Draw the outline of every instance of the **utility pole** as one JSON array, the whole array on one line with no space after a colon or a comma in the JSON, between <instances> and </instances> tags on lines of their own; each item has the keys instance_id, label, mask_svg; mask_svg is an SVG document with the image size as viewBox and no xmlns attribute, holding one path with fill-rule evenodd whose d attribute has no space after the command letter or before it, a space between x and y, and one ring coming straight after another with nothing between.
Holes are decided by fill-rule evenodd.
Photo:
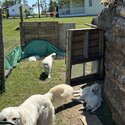
<instances>
[{"instance_id":1,"label":"utility pole","mask_svg":"<svg viewBox=\"0 0 125 125\"><path fill-rule=\"evenodd\" d=\"M39 19L40 17L40 4L39 0L37 0L38 5L38 9Z\"/></svg>"},{"instance_id":2,"label":"utility pole","mask_svg":"<svg viewBox=\"0 0 125 125\"><path fill-rule=\"evenodd\" d=\"M5 90L5 85L4 72L4 52L3 39L2 25L2 11L0 7L0 93L4 92Z\"/></svg>"}]
</instances>

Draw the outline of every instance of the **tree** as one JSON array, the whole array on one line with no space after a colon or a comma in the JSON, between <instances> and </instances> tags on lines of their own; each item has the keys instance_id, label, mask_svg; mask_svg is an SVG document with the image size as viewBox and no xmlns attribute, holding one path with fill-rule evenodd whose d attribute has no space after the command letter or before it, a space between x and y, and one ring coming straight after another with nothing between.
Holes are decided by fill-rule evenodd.
<instances>
[{"instance_id":1,"label":"tree","mask_svg":"<svg viewBox=\"0 0 125 125\"><path fill-rule=\"evenodd\" d=\"M54 12L56 7L58 6L57 3L58 2L54 0L50 0L49 6L49 10L47 11L52 12Z\"/></svg>"},{"instance_id":2,"label":"tree","mask_svg":"<svg viewBox=\"0 0 125 125\"><path fill-rule=\"evenodd\" d=\"M0 0L0 9L2 6L2 2Z\"/></svg>"},{"instance_id":3,"label":"tree","mask_svg":"<svg viewBox=\"0 0 125 125\"><path fill-rule=\"evenodd\" d=\"M47 5L46 0L40 0L41 13L42 14L46 14L47 9Z\"/></svg>"},{"instance_id":4,"label":"tree","mask_svg":"<svg viewBox=\"0 0 125 125\"><path fill-rule=\"evenodd\" d=\"M8 7L8 1L6 0L5 2L5 6L6 16L7 20L9 16Z\"/></svg>"},{"instance_id":5,"label":"tree","mask_svg":"<svg viewBox=\"0 0 125 125\"><path fill-rule=\"evenodd\" d=\"M37 0L37 2L33 4L32 5L33 8L38 7L38 11L39 17L39 19L41 14L46 14L47 10L47 4L46 0Z\"/></svg>"}]
</instances>

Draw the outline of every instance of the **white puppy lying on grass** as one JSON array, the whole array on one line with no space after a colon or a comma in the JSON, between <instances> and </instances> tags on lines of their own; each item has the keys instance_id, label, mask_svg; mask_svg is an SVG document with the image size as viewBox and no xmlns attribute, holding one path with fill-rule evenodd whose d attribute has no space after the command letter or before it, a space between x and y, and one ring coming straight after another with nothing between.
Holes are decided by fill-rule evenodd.
<instances>
[{"instance_id":1,"label":"white puppy lying on grass","mask_svg":"<svg viewBox=\"0 0 125 125\"><path fill-rule=\"evenodd\" d=\"M64 103L72 99L73 98L73 94L74 90L73 87L69 86L71 85L64 84L60 84L58 85L57 85L50 89L48 93L51 93L53 97L52 96L52 101L54 104L55 105L58 107L64 104L66 104Z\"/></svg>"},{"instance_id":2,"label":"white puppy lying on grass","mask_svg":"<svg viewBox=\"0 0 125 125\"><path fill-rule=\"evenodd\" d=\"M51 78L51 74L52 70L53 60L56 56L56 53L53 53L43 59L42 64L43 68L44 66L45 74L48 75L48 78Z\"/></svg>"},{"instance_id":3,"label":"white puppy lying on grass","mask_svg":"<svg viewBox=\"0 0 125 125\"><path fill-rule=\"evenodd\" d=\"M43 95L37 94L39 95L34 95L30 97L19 106L17 107L10 107L3 109L0 113L0 121L5 121L10 122L16 125L53 125L54 123L55 116L54 113L54 108L51 102L52 96L52 94L47 94Z\"/></svg>"}]
</instances>

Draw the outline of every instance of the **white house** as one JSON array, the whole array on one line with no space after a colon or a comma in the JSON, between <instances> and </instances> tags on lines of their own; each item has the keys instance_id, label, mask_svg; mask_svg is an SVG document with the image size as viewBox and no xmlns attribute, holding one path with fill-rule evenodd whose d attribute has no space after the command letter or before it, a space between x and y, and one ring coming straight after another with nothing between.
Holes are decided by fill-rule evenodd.
<instances>
[{"instance_id":1,"label":"white house","mask_svg":"<svg viewBox=\"0 0 125 125\"><path fill-rule=\"evenodd\" d=\"M19 16L19 8L20 4L16 4L8 8L9 14L9 16ZM27 10L28 11L30 15L33 15L33 8L27 5L22 5L23 9L23 10ZM24 14L25 16L25 13Z\"/></svg>"},{"instance_id":2,"label":"white house","mask_svg":"<svg viewBox=\"0 0 125 125\"><path fill-rule=\"evenodd\" d=\"M59 1L58 8L58 16L61 17L77 16L92 15L96 15L101 12L101 11L104 7L101 3L100 5L100 0L59 0L58 3Z\"/></svg>"}]
</instances>

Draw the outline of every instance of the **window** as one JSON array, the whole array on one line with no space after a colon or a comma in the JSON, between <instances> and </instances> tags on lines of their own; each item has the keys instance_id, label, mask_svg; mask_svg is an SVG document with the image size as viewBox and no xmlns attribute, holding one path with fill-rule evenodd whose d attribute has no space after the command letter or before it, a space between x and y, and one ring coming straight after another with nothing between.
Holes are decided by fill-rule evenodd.
<instances>
[{"instance_id":1,"label":"window","mask_svg":"<svg viewBox=\"0 0 125 125\"><path fill-rule=\"evenodd\" d=\"M92 7L92 0L89 0L89 7Z\"/></svg>"},{"instance_id":2,"label":"window","mask_svg":"<svg viewBox=\"0 0 125 125\"><path fill-rule=\"evenodd\" d=\"M12 12L16 11L14 10L16 9L12 9Z\"/></svg>"}]
</instances>

